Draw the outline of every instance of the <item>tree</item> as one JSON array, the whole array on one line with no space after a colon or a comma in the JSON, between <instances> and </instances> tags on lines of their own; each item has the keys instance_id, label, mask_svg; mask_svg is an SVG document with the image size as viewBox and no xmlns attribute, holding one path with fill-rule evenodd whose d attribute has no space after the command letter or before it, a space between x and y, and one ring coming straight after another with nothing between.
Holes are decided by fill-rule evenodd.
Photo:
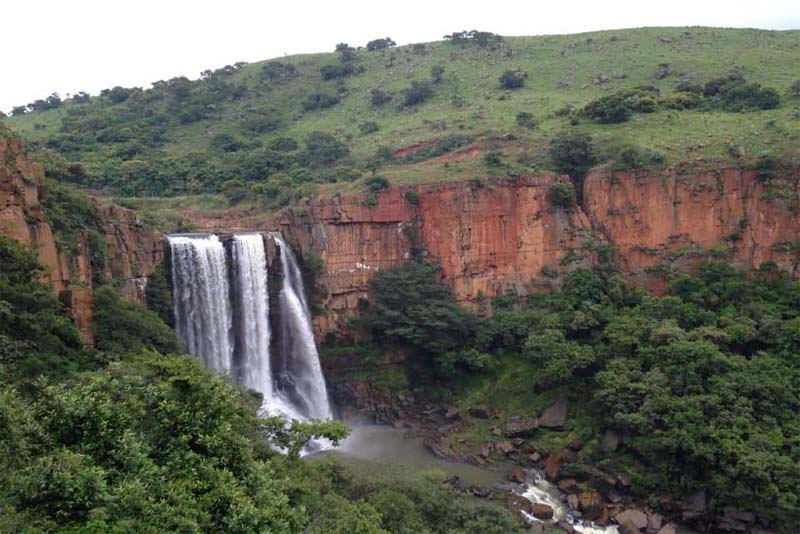
<instances>
[{"instance_id":1,"label":"tree","mask_svg":"<svg viewBox=\"0 0 800 534\"><path fill-rule=\"evenodd\" d=\"M563 131L550 141L549 150L549 155L556 170L569 176L575 188L578 200L582 200L582 192L583 178L586 171L591 167L595 160L593 153L592 140L588 135L573 131Z\"/></svg>"},{"instance_id":2,"label":"tree","mask_svg":"<svg viewBox=\"0 0 800 534\"><path fill-rule=\"evenodd\" d=\"M514 89L523 87L528 74L523 71L518 71L506 70L499 78L500 87L504 89Z\"/></svg>"},{"instance_id":3,"label":"tree","mask_svg":"<svg viewBox=\"0 0 800 534\"><path fill-rule=\"evenodd\" d=\"M21 106L16 106L12 108L11 115L14 116L20 116L25 114L28 110L27 106L23 105L19 105Z\"/></svg>"},{"instance_id":4,"label":"tree","mask_svg":"<svg viewBox=\"0 0 800 534\"><path fill-rule=\"evenodd\" d=\"M404 90L403 106L409 107L420 104L428 100L433 96L434 92L431 82L415 80L411 82L411 86Z\"/></svg>"},{"instance_id":5,"label":"tree","mask_svg":"<svg viewBox=\"0 0 800 534\"><path fill-rule=\"evenodd\" d=\"M474 326L474 317L456 304L452 292L435 278L436 267L415 261L409 261L395 268L381 271L374 277L370 285L373 296L371 304L372 312L367 322L370 330L377 339L404 343L421 349L432 354L441 354L457 347L472 333Z\"/></svg>"},{"instance_id":6,"label":"tree","mask_svg":"<svg viewBox=\"0 0 800 534\"><path fill-rule=\"evenodd\" d=\"M366 46L367 51L372 51L381 50L396 46L396 43L389 37L380 39L376 39L368 42Z\"/></svg>"},{"instance_id":7,"label":"tree","mask_svg":"<svg viewBox=\"0 0 800 534\"><path fill-rule=\"evenodd\" d=\"M306 150L306 156L310 163L318 165L325 165L333 163L347 157L349 150L345 144L339 141L333 136L327 133L319 131L313 131L305 138Z\"/></svg>"},{"instance_id":8,"label":"tree","mask_svg":"<svg viewBox=\"0 0 800 534\"><path fill-rule=\"evenodd\" d=\"M582 114L598 123L605 124L626 122L629 119L631 111L628 98L624 95L620 94L613 94L596 99L585 106L582 111Z\"/></svg>"},{"instance_id":9,"label":"tree","mask_svg":"<svg viewBox=\"0 0 800 534\"><path fill-rule=\"evenodd\" d=\"M355 49L346 43L340 43L336 45L335 52L339 55L340 61L345 62L350 62L356 59Z\"/></svg>"}]
</instances>

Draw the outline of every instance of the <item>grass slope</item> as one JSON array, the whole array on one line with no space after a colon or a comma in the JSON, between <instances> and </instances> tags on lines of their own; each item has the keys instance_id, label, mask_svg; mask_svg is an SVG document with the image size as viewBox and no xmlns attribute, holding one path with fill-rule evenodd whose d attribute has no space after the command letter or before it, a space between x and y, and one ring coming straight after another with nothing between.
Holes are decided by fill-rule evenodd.
<instances>
[{"instance_id":1,"label":"grass slope","mask_svg":"<svg viewBox=\"0 0 800 534\"><path fill-rule=\"evenodd\" d=\"M690 162L696 165L749 164L763 151L794 159L800 157L800 98L788 94L788 88L800 75L800 31L772 31L695 27L630 29L557 36L507 37L496 50L438 42L373 51L358 50L356 64L363 72L328 82L320 74L320 66L340 64L336 53L291 56L277 61L295 66L298 75L282 82L262 80L263 62L246 65L222 81L239 89L237 96L215 100L204 110L205 118L185 125L174 119L174 111L160 99L146 105L146 112L164 116L163 140L133 155L120 155L120 142L96 141L67 155L86 163L90 171L102 174L131 161L180 161L217 151L210 143L217 134L228 134L245 144L234 156L252 155L278 138L289 137L301 142L313 131L329 132L348 145L351 154L348 165L357 169L347 180L366 174L364 163L381 146L392 150L451 134L465 134L488 149L496 147L517 161L503 171L533 172L547 168L546 148L549 140L560 130L573 126L591 135L602 151L629 144L664 152L667 165ZM651 114L635 114L628 123L604 125L557 115L564 106L580 107L601 96L642 84L655 85L664 97L682 80L703 84L711 78L729 74L734 69L751 81L777 89L783 101L777 109L741 113L661 109ZM62 119L70 113L104 119L129 103L112 105L107 97L94 97L89 104L66 103L57 109L11 117L5 121L31 139L46 141L59 135ZM433 159L421 163L388 165L380 172L394 182L418 182L468 178L492 173L478 158L464 158L452 163ZM437 64L445 68L432 99L413 107L401 107L402 92L412 80L428 80ZM180 186L160 188L157 193L220 191L224 180L241 177L243 170L226 166L211 183L192 184L192 173ZM341 96L341 102L329 108L304 111L303 100L315 92ZM508 69L527 72L525 87L509 91L499 88L498 77ZM246 132L245 122L259 113L278 121L278 129L263 133ZM370 90L378 89L394 94L393 101L378 108L370 104ZM516 114L529 111L541 124L531 131L516 124ZM376 122L379 130L363 135L360 124ZM194 93L219 77L191 82ZM495 143L494 137L512 132L513 142ZM130 163L124 168L133 175L138 167ZM254 181L269 181L269 175L258 175ZM115 126L125 128L127 118ZM341 184L326 188L341 190Z\"/></svg>"}]
</instances>

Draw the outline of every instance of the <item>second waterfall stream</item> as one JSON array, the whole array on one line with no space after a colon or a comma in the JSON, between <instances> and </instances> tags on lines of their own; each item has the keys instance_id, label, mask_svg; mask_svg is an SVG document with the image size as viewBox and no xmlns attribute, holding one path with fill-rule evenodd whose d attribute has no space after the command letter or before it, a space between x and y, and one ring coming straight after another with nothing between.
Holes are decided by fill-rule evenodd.
<instances>
[{"instance_id":1,"label":"second waterfall stream","mask_svg":"<svg viewBox=\"0 0 800 534\"><path fill-rule=\"evenodd\" d=\"M233 235L228 247L214 234L190 234L169 236L176 330L183 347L191 354L203 360L207 367L230 375L239 383L263 394L263 415L281 415L288 419L330 419L332 413L313 335L310 314L304 292L302 276L296 258L281 236L249 233ZM275 333L270 322L269 275L265 238L274 240L280 252L281 286L278 296Z\"/></svg>"}]
</instances>

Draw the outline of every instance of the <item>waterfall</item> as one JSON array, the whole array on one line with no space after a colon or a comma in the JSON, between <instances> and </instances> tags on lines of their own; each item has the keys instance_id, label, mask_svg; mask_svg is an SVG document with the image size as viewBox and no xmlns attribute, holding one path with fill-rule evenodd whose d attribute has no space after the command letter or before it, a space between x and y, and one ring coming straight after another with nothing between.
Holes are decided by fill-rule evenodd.
<instances>
[{"instance_id":1,"label":"waterfall","mask_svg":"<svg viewBox=\"0 0 800 534\"><path fill-rule=\"evenodd\" d=\"M233 287L235 338L235 376L239 383L262 394L263 398L262 412L266 415L281 415L289 419L304 419L303 415L278 394L273 383L270 348L271 334L269 320L268 274L263 234L235 234L232 241Z\"/></svg>"},{"instance_id":2,"label":"waterfall","mask_svg":"<svg viewBox=\"0 0 800 534\"><path fill-rule=\"evenodd\" d=\"M309 417L317 419L330 419L332 415L325 383L311 326L311 318L305 295L301 273L293 253L279 234L272 234L279 248L283 275L282 285L279 295L280 311L280 360L279 386L300 410Z\"/></svg>"},{"instance_id":3,"label":"waterfall","mask_svg":"<svg viewBox=\"0 0 800 534\"><path fill-rule=\"evenodd\" d=\"M227 372L231 370L233 353L232 334L232 315L230 306L228 276L224 246L215 235L177 235L168 237L170 248L173 279L173 295L177 334L185 349L191 354L203 360L207 367L222 372Z\"/></svg>"},{"instance_id":4,"label":"waterfall","mask_svg":"<svg viewBox=\"0 0 800 534\"><path fill-rule=\"evenodd\" d=\"M239 383L263 394L262 415L282 415L287 419L330 419L332 415L311 326L311 320L304 292L301 273L294 255L278 234L271 236L280 247L283 283L279 296L280 349L276 355L271 354L270 310L267 259L263 235L258 233L234 235L230 242L230 269L223 243L215 235L193 234L168 236L173 277L173 295L177 334L186 351L203 360L206 366L217 371L231 374Z\"/></svg>"}]
</instances>

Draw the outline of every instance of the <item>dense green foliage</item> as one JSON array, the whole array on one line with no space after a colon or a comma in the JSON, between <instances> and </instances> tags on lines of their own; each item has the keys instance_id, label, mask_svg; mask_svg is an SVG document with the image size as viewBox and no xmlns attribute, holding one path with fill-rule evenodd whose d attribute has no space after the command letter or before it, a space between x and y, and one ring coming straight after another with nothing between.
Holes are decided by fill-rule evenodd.
<instances>
[{"instance_id":1,"label":"dense green foliage","mask_svg":"<svg viewBox=\"0 0 800 534\"><path fill-rule=\"evenodd\" d=\"M374 294L370 307L369 327L376 339L409 344L434 354L443 353L458 346L473 328L474 318L455 303L453 295L436 277L438 269L424 262L406 262L396 269L380 271L370 283Z\"/></svg>"},{"instance_id":2,"label":"dense green foliage","mask_svg":"<svg viewBox=\"0 0 800 534\"><path fill-rule=\"evenodd\" d=\"M100 351L117 352L140 352L149 350L166 354L180 352L175 333L160 318L155 312L148 310L140 305L124 301L109 287L100 287L93 290L93 323L96 346Z\"/></svg>"},{"instance_id":3,"label":"dense green foliage","mask_svg":"<svg viewBox=\"0 0 800 534\"><path fill-rule=\"evenodd\" d=\"M309 440L324 437L336 443L349 432L339 421L286 424L281 418L258 418L261 395L240 389L227 378L207 371L196 358L165 354L176 349L174 334L152 312L120 300L108 287L94 291L94 330L99 351L85 352L75 328L50 291L36 279L41 271L34 254L5 238L0 238L0 466L0 531L39 533L173 532L284 533L366 534L405 533L412 524L415 531L436 533L515 532L520 525L511 514L499 508L472 504L441 484L443 475L397 475L365 478L331 461L307 462L297 457Z\"/></svg>"},{"instance_id":4,"label":"dense green foliage","mask_svg":"<svg viewBox=\"0 0 800 534\"><path fill-rule=\"evenodd\" d=\"M515 308L497 307L490 318L470 323L454 315L440 323L430 317L447 299L446 289L430 290L435 281L421 267L407 266L382 273L373 286L377 306L370 321L375 334L425 349L435 357L429 362L439 378L477 376L502 364L501 355L516 355L528 370L527 389L541 392L558 388L580 393L582 436L595 444L607 428L622 434L625 454L617 458L616 469L634 474L635 488L642 496L666 493L680 498L700 489L708 489L716 512L727 508L751 510L772 524L787 529L800 522L800 354L800 283L791 282L766 263L753 281L720 261L701 264L696 275L681 275L671 281L669 295L658 298L630 288L611 268L577 269L567 275L558 291L519 302ZM583 460L603 461L605 454L589 447ZM448 335L457 331L460 342Z\"/></svg>"}]
</instances>

